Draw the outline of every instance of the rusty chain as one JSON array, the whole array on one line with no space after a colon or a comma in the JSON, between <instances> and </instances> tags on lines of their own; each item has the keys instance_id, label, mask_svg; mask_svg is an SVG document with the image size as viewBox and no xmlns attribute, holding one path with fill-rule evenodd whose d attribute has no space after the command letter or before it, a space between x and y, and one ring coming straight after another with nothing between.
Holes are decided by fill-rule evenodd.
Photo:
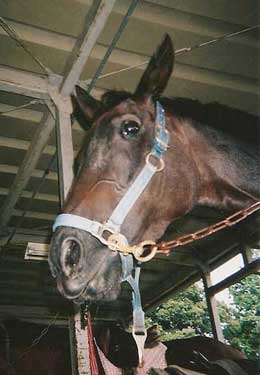
<instances>
[{"instance_id":1,"label":"rusty chain","mask_svg":"<svg viewBox=\"0 0 260 375\"><path fill-rule=\"evenodd\" d=\"M214 224L202 229L198 230L198 231L181 236L171 241L165 242L161 242L153 246L157 248L157 253L161 253L165 255L169 255L171 249L180 246L188 244L197 240L199 240L228 227L230 227L236 224L260 209L260 200L249 206L249 207L236 212L228 217Z\"/></svg>"}]
</instances>

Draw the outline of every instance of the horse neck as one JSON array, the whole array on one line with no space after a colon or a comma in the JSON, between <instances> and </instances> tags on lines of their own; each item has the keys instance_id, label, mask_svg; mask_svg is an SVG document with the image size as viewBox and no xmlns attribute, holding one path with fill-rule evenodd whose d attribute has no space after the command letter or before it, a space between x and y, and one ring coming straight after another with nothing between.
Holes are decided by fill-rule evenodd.
<instances>
[{"instance_id":1,"label":"horse neck","mask_svg":"<svg viewBox=\"0 0 260 375\"><path fill-rule=\"evenodd\" d=\"M223 210L230 211L243 208L248 206L260 198L260 161L250 146L235 141L227 135L217 130L201 124L194 123L190 120L174 120L174 134L183 145L193 163L193 169L197 171L195 172L196 182L196 197L192 206L201 205L212 207Z\"/></svg>"}]
</instances>

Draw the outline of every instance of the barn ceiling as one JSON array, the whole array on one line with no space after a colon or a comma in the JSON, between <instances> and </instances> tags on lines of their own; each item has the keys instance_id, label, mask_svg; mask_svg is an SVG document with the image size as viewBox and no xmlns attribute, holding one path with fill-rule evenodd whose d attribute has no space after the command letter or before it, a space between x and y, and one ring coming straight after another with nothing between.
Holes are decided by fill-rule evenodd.
<instances>
[{"instance_id":1,"label":"barn ceiling","mask_svg":"<svg viewBox=\"0 0 260 375\"><path fill-rule=\"evenodd\" d=\"M59 209L59 202L55 131L51 131L33 167L26 158L33 148L38 133L49 121L50 100L48 94L48 78L44 69L10 35L10 30L52 74L52 82L60 82L67 73L68 62L73 57L72 50L85 26L86 18L92 2L87 0L1 0L0 5L1 22L0 27L0 204L1 210L0 317L11 314L42 319L50 317L59 311L62 319L72 307L57 294L54 282L50 276L46 261L24 261L25 250L28 242L49 243L52 223ZM177 51L260 23L260 8L258 0L157 0L144 1L139 0L101 74L104 75L146 62L166 32L172 37ZM175 69L165 94L198 99L204 103L214 101L259 115L260 83L259 70L259 28L248 32L190 52L177 55ZM213 268L241 250L241 244L254 242L255 238L248 235L242 225L208 239L179 249L167 258L159 257L144 266L141 284L144 307L149 308L172 295L175 291L199 278L198 264ZM117 0L80 76L83 85L87 85L94 75L132 1ZM145 66L141 65L134 69L111 74L96 81L92 94L98 98L106 89L134 90ZM197 209L184 219L178 221L168 232L184 233L214 222L221 217L213 211ZM96 316L101 319L115 319L129 316L131 310L129 289L124 286L122 294L118 301L106 305L94 307ZM79 149L84 133L76 122L73 126L74 153Z\"/></svg>"}]
</instances>

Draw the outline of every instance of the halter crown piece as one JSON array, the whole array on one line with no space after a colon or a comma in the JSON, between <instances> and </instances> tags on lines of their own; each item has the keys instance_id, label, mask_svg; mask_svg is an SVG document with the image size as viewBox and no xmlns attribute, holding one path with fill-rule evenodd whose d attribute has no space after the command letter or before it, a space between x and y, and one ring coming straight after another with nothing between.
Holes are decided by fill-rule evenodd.
<instances>
[{"instance_id":1,"label":"halter crown piece","mask_svg":"<svg viewBox=\"0 0 260 375\"><path fill-rule=\"evenodd\" d=\"M122 281L127 281L133 290L132 294L133 316L133 329L132 333L138 347L139 365L143 360L144 345L147 335L144 322L144 313L142 309L139 286L140 264L134 267L133 256L127 251L128 241L126 237L120 232L121 226L129 212L156 172L160 172L164 167L164 162L162 158L168 147L169 139L169 135L166 128L165 111L161 104L157 100L156 105L156 114L155 135L152 148L150 152L146 157L144 167L129 188L105 223L100 223L77 215L67 214L62 214L58 215L53 226L53 231L60 226L67 226L83 230L88 232L113 251L119 251L122 265ZM145 245L153 245L154 243L150 241L144 241L141 247L137 246L132 252L137 260L142 261L150 260L155 254L154 251L146 257L142 257ZM103 235L104 232L112 233L106 240ZM131 275L134 269L134 276Z\"/></svg>"}]
</instances>

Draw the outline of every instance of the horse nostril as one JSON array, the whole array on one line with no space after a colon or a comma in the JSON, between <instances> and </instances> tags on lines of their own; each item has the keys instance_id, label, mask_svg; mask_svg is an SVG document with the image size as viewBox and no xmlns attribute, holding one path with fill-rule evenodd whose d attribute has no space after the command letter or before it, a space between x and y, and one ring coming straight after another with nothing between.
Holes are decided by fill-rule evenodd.
<instances>
[{"instance_id":1,"label":"horse nostril","mask_svg":"<svg viewBox=\"0 0 260 375\"><path fill-rule=\"evenodd\" d=\"M65 273L67 270L69 274L76 268L79 263L80 259L81 259L82 249L81 243L75 238L69 237L64 240L62 244L62 263L64 267Z\"/></svg>"}]
</instances>

